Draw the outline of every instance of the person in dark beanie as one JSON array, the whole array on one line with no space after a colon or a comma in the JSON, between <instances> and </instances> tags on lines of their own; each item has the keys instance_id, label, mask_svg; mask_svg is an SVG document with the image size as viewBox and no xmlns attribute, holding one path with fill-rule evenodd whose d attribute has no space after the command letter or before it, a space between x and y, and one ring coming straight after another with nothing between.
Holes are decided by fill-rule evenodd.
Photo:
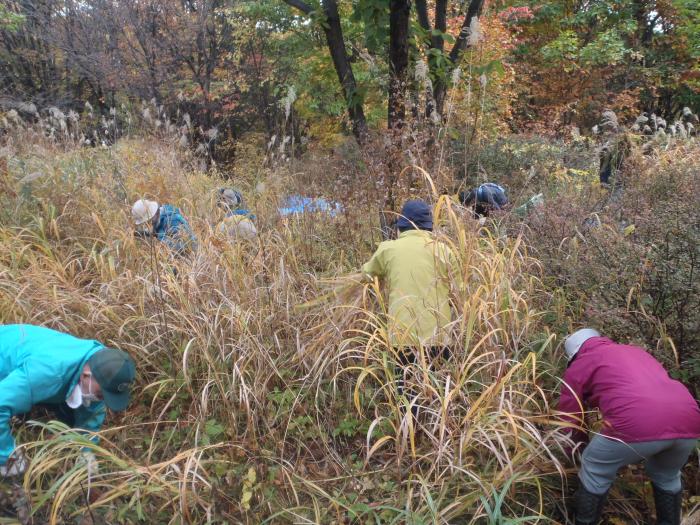
<instances>
[{"instance_id":1,"label":"person in dark beanie","mask_svg":"<svg viewBox=\"0 0 700 525\"><path fill-rule=\"evenodd\" d=\"M405 203L397 222L398 239L381 242L373 256L361 269L368 278L380 278L388 289L389 303L387 320L389 343L397 351L399 363L404 369L416 360L416 353L425 348L433 358L440 354L449 356L450 337L446 327L451 322L451 310L449 294L451 281L461 282L460 272L454 254L446 244L432 237L433 221L431 208L422 200L412 200Z\"/></svg>"},{"instance_id":2,"label":"person in dark beanie","mask_svg":"<svg viewBox=\"0 0 700 525\"><path fill-rule=\"evenodd\" d=\"M509 203L504 188L497 184L489 182L483 184L476 188L469 191L463 191L459 193L459 200L462 205L466 207L472 207L475 218L488 217L491 211L500 210Z\"/></svg>"},{"instance_id":3,"label":"person in dark beanie","mask_svg":"<svg viewBox=\"0 0 700 525\"><path fill-rule=\"evenodd\" d=\"M114 411L124 411L130 400L130 390L135 378L135 365L130 356L121 350L106 347L98 341L82 339L44 327L25 324L0 325L0 478L21 475L27 469L27 461L21 451L16 449L10 426L12 416L29 412L36 405L44 406L56 413L58 419L69 426L95 432L99 430L106 415L105 406ZM90 470L90 460L94 461L94 456L85 457Z\"/></svg>"}]
</instances>

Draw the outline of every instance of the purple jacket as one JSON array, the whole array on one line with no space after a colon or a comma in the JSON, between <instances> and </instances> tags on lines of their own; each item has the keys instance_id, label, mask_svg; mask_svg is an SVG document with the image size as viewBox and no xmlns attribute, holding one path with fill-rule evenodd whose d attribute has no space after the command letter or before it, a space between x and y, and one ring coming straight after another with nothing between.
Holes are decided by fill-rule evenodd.
<instances>
[{"instance_id":1,"label":"purple jacket","mask_svg":"<svg viewBox=\"0 0 700 525\"><path fill-rule=\"evenodd\" d=\"M585 342L565 372L558 410L566 414L563 419L579 425L583 416L581 402L584 409L598 408L604 420L600 433L605 436L631 443L669 439L700 438L700 409L697 402L686 388L678 381L671 379L661 364L642 348L618 344L604 337L594 337ZM584 432L576 429L573 436L575 440L585 442L588 435Z\"/></svg>"}]
</instances>

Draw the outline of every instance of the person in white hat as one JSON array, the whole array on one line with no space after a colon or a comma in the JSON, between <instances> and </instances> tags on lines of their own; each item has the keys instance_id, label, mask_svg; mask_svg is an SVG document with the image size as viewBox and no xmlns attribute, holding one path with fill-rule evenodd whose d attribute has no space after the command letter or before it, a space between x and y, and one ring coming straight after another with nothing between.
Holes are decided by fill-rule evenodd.
<instances>
[{"instance_id":1,"label":"person in white hat","mask_svg":"<svg viewBox=\"0 0 700 525\"><path fill-rule=\"evenodd\" d=\"M700 410L697 402L683 384L671 378L661 364L643 348L615 343L594 329L584 328L573 333L564 341L565 353L569 363L564 378L558 410L562 419L571 425L567 430L576 442L586 445L582 455L579 474L580 484L575 497L575 525L597 524L601 516L606 497L619 469L628 464L643 462L652 483L658 525L680 525L682 492L681 471L700 438ZM583 416L585 409L598 409L602 417L602 425L589 442Z\"/></svg>"},{"instance_id":2,"label":"person in white hat","mask_svg":"<svg viewBox=\"0 0 700 525\"><path fill-rule=\"evenodd\" d=\"M132 207L132 216L136 225L141 227L150 225L150 229L141 228L136 231L136 235L142 237L152 236L163 242L175 253L182 254L195 249L197 242L189 224L177 208L167 204L161 206L155 201L140 198Z\"/></svg>"}]
</instances>

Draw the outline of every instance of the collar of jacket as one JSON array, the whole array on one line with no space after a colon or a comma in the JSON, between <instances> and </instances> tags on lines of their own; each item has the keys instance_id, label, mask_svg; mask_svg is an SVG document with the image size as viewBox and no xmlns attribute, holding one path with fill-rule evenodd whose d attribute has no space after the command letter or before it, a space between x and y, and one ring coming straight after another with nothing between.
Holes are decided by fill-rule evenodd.
<instances>
[{"instance_id":1,"label":"collar of jacket","mask_svg":"<svg viewBox=\"0 0 700 525\"><path fill-rule=\"evenodd\" d=\"M177 217L179 214L179 210L173 206L168 204L163 204L159 209L159 219L157 224L155 227L155 232L165 232L167 226L172 223L174 217Z\"/></svg>"},{"instance_id":2,"label":"collar of jacket","mask_svg":"<svg viewBox=\"0 0 700 525\"><path fill-rule=\"evenodd\" d=\"M571 363L580 355L587 352L591 349L595 348L599 346L604 345L617 344L609 338L602 336L597 337L592 337L585 341L578 351L575 355L570 362Z\"/></svg>"},{"instance_id":3,"label":"collar of jacket","mask_svg":"<svg viewBox=\"0 0 700 525\"><path fill-rule=\"evenodd\" d=\"M246 216L252 219L256 218L255 217L249 210L245 209L236 209L238 210L233 210L228 212L226 215L227 218L241 215Z\"/></svg>"},{"instance_id":4,"label":"collar of jacket","mask_svg":"<svg viewBox=\"0 0 700 525\"><path fill-rule=\"evenodd\" d=\"M155 227L155 230L160 230L164 225L167 216L171 216L172 212L166 205L159 206L159 214L158 221Z\"/></svg>"},{"instance_id":5,"label":"collar of jacket","mask_svg":"<svg viewBox=\"0 0 700 525\"><path fill-rule=\"evenodd\" d=\"M412 236L431 236L432 232L427 230L423 230L411 229L400 233L398 237L399 239L402 238Z\"/></svg>"}]
</instances>

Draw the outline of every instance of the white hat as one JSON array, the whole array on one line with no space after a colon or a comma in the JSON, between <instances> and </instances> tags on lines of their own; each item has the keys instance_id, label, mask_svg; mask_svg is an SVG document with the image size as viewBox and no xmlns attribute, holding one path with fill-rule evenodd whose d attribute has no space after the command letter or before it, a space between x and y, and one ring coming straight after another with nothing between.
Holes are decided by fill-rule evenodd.
<instances>
[{"instance_id":1,"label":"white hat","mask_svg":"<svg viewBox=\"0 0 700 525\"><path fill-rule=\"evenodd\" d=\"M580 349L583 344L589 339L593 337L598 337L601 335L597 330L589 328L583 328L569 335L564 342L565 352L568 361L571 361Z\"/></svg>"},{"instance_id":2,"label":"white hat","mask_svg":"<svg viewBox=\"0 0 700 525\"><path fill-rule=\"evenodd\" d=\"M152 219L158 210L159 206L157 202L144 199L137 200L132 207L132 216L137 226L140 225Z\"/></svg>"}]
</instances>

